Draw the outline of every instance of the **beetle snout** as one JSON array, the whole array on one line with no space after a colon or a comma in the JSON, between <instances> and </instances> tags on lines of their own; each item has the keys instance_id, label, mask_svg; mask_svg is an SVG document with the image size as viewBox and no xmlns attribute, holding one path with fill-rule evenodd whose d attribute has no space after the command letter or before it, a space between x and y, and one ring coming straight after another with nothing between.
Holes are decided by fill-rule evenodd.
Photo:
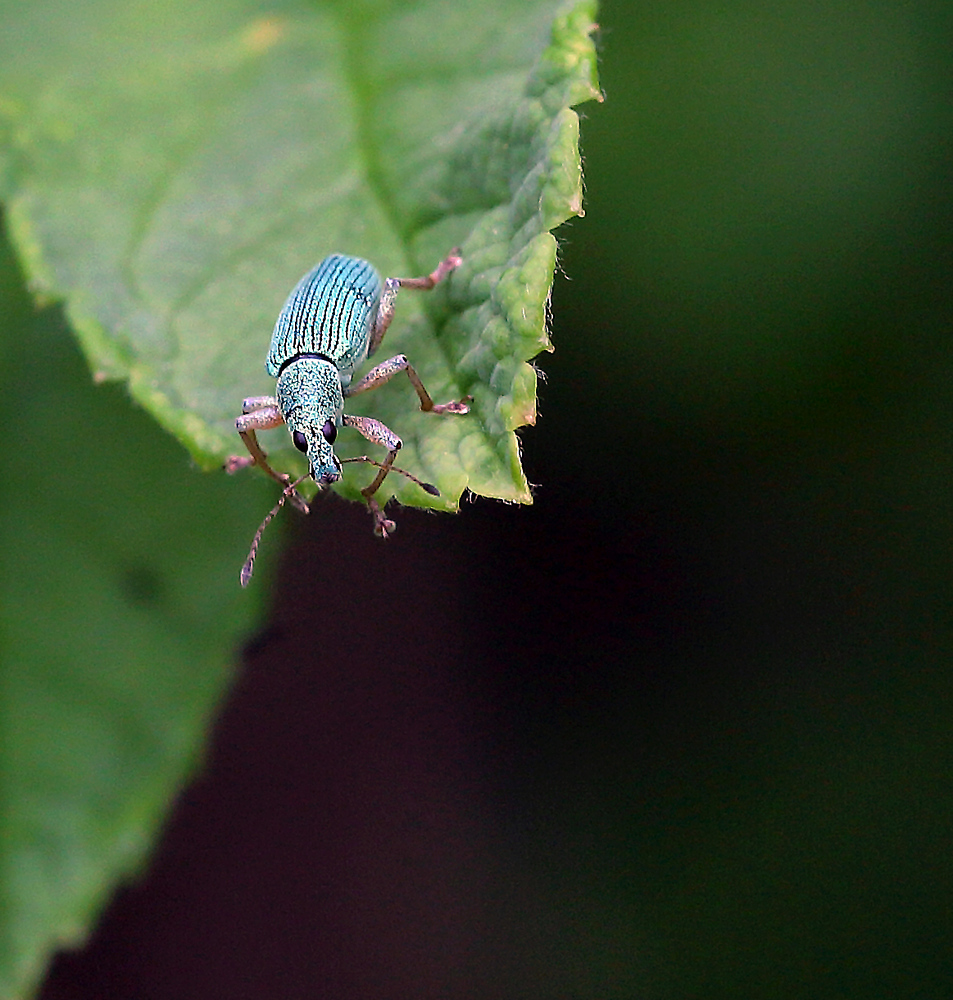
<instances>
[{"instance_id":1,"label":"beetle snout","mask_svg":"<svg viewBox=\"0 0 953 1000\"><path fill-rule=\"evenodd\" d=\"M326 486L338 481L341 477L341 473L338 471L331 471L329 470L320 475L317 481L320 486Z\"/></svg>"}]
</instances>

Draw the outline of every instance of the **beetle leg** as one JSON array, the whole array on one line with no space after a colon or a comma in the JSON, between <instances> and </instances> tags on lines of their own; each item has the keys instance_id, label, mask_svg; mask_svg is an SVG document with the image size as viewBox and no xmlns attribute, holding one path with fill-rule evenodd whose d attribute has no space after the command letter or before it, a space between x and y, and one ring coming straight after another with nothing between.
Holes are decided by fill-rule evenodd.
<instances>
[{"instance_id":1,"label":"beetle leg","mask_svg":"<svg viewBox=\"0 0 953 1000\"><path fill-rule=\"evenodd\" d=\"M242 405L243 414L235 420L236 427L249 453L249 456L230 456L225 463L226 472L233 473L241 468L256 465L286 489L291 482L290 477L276 472L269 464L265 453L257 440L256 431L275 428L285 422L274 397L262 396L245 398ZM288 498L294 505L305 513L309 511L308 504L293 490Z\"/></svg>"},{"instance_id":2,"label":"beetle leg","mask_svg":"<svg viewBox=\"0 0 953 1000\"><path fill-rule=\"evenodd\" d=\"M401 371L406 372L417 393L422 411L443 414L465 414L469 412L468 402L470 397L457 401L453 401L443 404L435 404L423 384L416 371L404 355L398 355L376 366L355 385L348 388L343 395L349 397L376 388L385 383Z\"/></svg>"},{"instance_id":3,"label":"beetle leg","mask_svg":"<svg viewBox=\"0 0 953 1000\"><path fill-rule=\"evenodd\" d=\"M390 465L389 471L397 473L405 477L417 485L426 492L434 496L440 496L440 491L435 485L423 481L404 469L400 468L395 465ZM380 469L384 468L384 464L365 455L351 458L343 459L341 464L348 463L364 463L372 465Z\"/></svg>"},{"instance_id":4,"label":"beetle leg","mask_svg":"<svg viewBox=\"0 0 953 1000\"><path fill-rule=\"evenodd\" d=\"M257 411L267 410L272 411L277 410L277 399L273 396L258 396L245 398L242 403L242 414L247 414ZM278 423L272 426L277 426L283 421L279 415Z\"/></svg>"},{"instance_id":5,"label":"beetle leg","mask_svg":"<svg viewBox=\"0 0 953 1000\"><path fill-rule=\"evenodd\" d=\"M381 342L393 318L395 310L395 300L400 287L400 279L387 278L376 317L372 329L368 349L368 355L373 354Z\"/></svg>"},{"instance_id":6,"label":"beetle leg","mask_svg":"<svg viewBox=\"0 0 953 1000\"><path fill-rule=\"evenodd\" d=\"M428 276L416 278L402 278L396 279L401 287L411 288L421 290L430 290L463 262L459 248L454 248L438 266Z\"/></svg>"},{"instance_id":7,"label":"beetle leg","mask_svg":"<svg viewBox=\"0 0 953 1000\"><path fill-rule=\"evenodd\" d=\"M401 287L422 290L430 290L463 262L459 250L455 248L447 256L428 276L414 278L387 278L372 332L367 354L373 354L381 342L393 318L397 293Z\"/></svg>"},{"instance_id":8,"label":"beetle leg","mask_svg":"<svg viewBox=\"0 0 953 1000\"><path fill-rule=\"evenodd\" d=\"M387 518L374 497L392 467L398 452L402 446L402 441L398 436L379 420L364 416L350 416L345 414L342 418L343 425L356 429L369 441L387 448L388 454L383 463L379 464L379 471L372 483L360 491L375 520L375 533L386 539L395 529L395 523Z\"/></svg>"}]
</instances>

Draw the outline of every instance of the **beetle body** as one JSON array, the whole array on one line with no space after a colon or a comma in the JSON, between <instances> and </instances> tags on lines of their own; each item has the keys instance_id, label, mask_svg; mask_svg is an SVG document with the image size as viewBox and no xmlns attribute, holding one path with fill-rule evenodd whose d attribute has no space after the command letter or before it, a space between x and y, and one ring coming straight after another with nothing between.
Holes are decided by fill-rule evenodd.
<instances>
[{"instance_id":1,"label":"beetle body","mask_svg":"<svg viewBox=\"0 0 953 1000\"><path fill-rule=\"evenodd\" d=\"M351 385L355 367L371 355L379 345L393 317L396 296L401 287L430 290L462 262L454 250L429 275L417 278L389 278L384 281L366 260L340 254L331 255L302 277L290 294L277 319L266 359L266 370L277 380L275 396L246 397L235 425L250 455L231 457L225 465L229 471L255 464L284 487L281 503L288 498L305 512L309 509L288 478L270 467L255 432L287 424L295 447L308 455L309 473L321 487L340 480L342 464L333 449L339 427L353 427L369 441L389 450L383 463L364 456L346 461L361 461L379 467L375 480L361 491L374 518L375 532L386 538L394 526L373 497L390 470L401 473L435 496L438 489L393 466L402 439L377 419L344 413L345 399L380 386L402 371L406 372L418 396L421 411L443 414L467 414L469 398L435 405L406 356L400 354L374 367L355 385ZM242 584L248 583L260 533L277 508L260 527L242 574Z\"/></svg>"},{"instance_id":2,"label":"beetle body","mask_svg":"<svg viewBox=\"0 0 953 1000\"><path fill-rule=\"evenodd\" d=\"M308 454L312 477L322 486L339 480L342 471L332 446L343 420L344 393L350 386L354 368L367 358L380 309L383 285L378 273L368 261L335 253L326 258L302 278L290 294L277 320L266 362L266 371L277 379L276 396L278 407L297 447Z\"/></svg>"}]
</instances>

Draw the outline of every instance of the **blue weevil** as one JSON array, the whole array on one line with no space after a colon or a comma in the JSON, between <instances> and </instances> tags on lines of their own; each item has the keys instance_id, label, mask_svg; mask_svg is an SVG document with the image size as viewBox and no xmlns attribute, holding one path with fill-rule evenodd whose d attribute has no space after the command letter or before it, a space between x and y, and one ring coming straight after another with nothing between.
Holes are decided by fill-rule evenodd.
<instances>
[{"instance_id":1,"label":"blue weevil","mask_svg":"<svg viewBox=\"0 0 953 1000\"><path fill-rule=\"evenodd\" d=\"M241 574L243 587L250 579L261 533L287 498L305 513L309 507L294 489L306 476L292 483L290 477L275 472L256 438L256 431L287 424L295 447L308 455L309 473L321 487L340 480L342 463L333 448L339 426L353 427L369 441L389 449L383 463L364 456L343 461L367 463L378 467L377 477L361 492L373 516L375 532L385 539L395 528L373 496L391 470L406 476L432 494L439 495L436 487L423 482L393 464L402 443L400 437L375 418L344 414L344 399L378 387L405 370L418 395L422 411L443 414L467 414L467 399L435 405L417 374L404 355L398 355L374 367L356 385L350 385L354 369L378 348L393 318L396 297L400 287L429 290L462 262L455 249L428 276L417 278L388 278L383 284L376 270L364 259L335 254L324 259L298 282L278 316L265 364L267 372L277 379L276 395L245 398L236 426L250 456L232 456L225 465L229 472L255 464L284 487L281 499L260 526Z\"/></svg>"}]
</instances>

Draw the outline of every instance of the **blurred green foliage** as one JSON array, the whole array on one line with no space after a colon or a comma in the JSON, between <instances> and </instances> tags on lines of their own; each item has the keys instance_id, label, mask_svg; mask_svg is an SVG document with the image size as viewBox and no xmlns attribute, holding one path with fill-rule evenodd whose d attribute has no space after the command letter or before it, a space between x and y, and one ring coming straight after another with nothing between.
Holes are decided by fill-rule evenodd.
<instances>
[{"instance_id":1,"label":"blurred green foliage","mask_svg":"<svg viewBox=\"0 0 953 1000\"><path fill-rule=\"evenodd\" d=\"M0 790L0 994L12 998L37 977L54 942L79 941L117 878L139 867L175 792L194 766L204 733L231 672L237 645L261 613L262 591L246 595L236 584L236 565L270 492L257 482L239 491L221 477L199 476L189 469L180 447L114 385L95 387L58 310L33 311L8 248L4 243L0 271L0 342L7 431L18 446L4 448L0 489Z\"/></svg>"},{"instance_id":2,"label":"blurred green foliage","mask_svg":"<svg viewBox=\"0 0 953 1000\"><path fill-rule=\"evenodd\" d=\"M953 791L953 246L953 15L946 4L831 3L627 5L607 0L601 10L605 108L583 123L588 217L564 228L562 262L571 282L556 285L554 344L528 474L542 485L537 504L576 503L579 518L600 524L620 562L578 586L642 594L644 618L603 622L604 645L585 635L565 652L600 672L577 712L529 738L538 840L557 844L538 871L564 921L557 983L581 996L674 998L931 997L945 994L951 979Z\"/></svg>"},{"instance_id":3,"label":"blurred green foliage","mask_svg":"<svg viewBox=\"0 0 953 1000\"><path fill-rule=\"evenodd\" d=\"M678 422L718 419L749 425L770 413L790 421L802 406L823 405L846 379L879 378L879 366L899 355L913 365L949 317L946 298L949 208L945 194L952 116L948 88L950 15L941 4L814 3L793 0L769 7L744 2L727 8L703 2L638 10L610 3L604 10L605 90L614 107L608 119L595 116L585 125L588 183L600 196L589 200L585 232L567 227L566 239L584 241L585 253L569 254L575 282L612 286L613 296L596 295L587 306L586 324L600 332L600 350L588 352L587 362L603 365L615 389L636 406ZM575 338L566 346L580 356Z\"/></svg>"}]
</instances>

